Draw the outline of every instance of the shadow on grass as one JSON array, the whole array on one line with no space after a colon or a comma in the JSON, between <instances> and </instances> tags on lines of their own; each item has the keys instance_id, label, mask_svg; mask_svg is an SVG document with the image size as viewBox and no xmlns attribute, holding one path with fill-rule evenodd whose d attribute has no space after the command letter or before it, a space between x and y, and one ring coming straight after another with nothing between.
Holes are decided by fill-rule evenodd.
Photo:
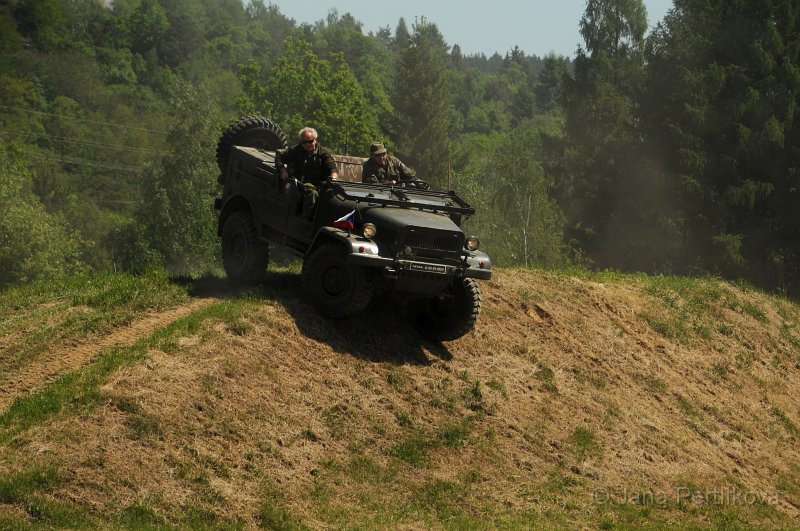
<instances>
[{"instance_id":1,"label":"shadow on grass","mask_svg":"<svg viewBox=\"0 0 800 531\"><path fill-rule=\"evenodd\" d=\"M337 352L346 353L369 362L386 362L400 364L428 365L432 363L431 355L447 362L453 357L446 345L426 339L408 322L401 303L389 297L376 297L364 311L345 319L335 320L320 315L306 299L302 289L300 273L279 270L268 272L265 281L257 287L238 287L230 283L224 278L209 276L193 279L178 276L171 280L185 288L192 297L215 297L223 299L246 298L276 302L286 309L300 331L307 337L328 345Z\"/></svg>"}]
</instances>

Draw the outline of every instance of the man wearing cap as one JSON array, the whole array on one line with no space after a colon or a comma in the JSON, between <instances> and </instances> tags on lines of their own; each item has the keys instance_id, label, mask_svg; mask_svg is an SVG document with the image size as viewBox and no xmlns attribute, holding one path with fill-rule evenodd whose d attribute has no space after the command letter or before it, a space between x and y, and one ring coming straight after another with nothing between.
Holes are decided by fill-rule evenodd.
<instances>
[{"instance_id":1,"label":"man wearing cap","mask_svg":"<svg viewBox=\"0 0 800 531\"><path fill-rule=\"evenodd\" d=\"M387 151L382 143L377 142L370 145L370 158L362 164L362 182L367 183L377 183L396 184L400 182L405 182L417 180L415 171L402 163L397 157L388 155Z\"/></svg>"}]
</instances>

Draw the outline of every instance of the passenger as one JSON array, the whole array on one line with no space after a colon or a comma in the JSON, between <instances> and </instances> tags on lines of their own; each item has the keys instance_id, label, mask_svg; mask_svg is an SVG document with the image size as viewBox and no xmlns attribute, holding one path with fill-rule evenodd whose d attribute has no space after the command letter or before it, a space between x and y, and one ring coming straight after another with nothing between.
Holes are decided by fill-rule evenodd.
<instances>
[{"instance_id":1,"label":"passenger","mask_svg":"<svg viewBox=\"0 0 800 531\"><path fill-rule=\"evenodd\" d=\"M289 178L289 168L292 169L293 177L303 183L304 194L303 201L303 216L309 219L312 217L318 197L317 187L326 182L338 180L338 176L336 164L332 155L317 143L318 136L317 131L310 127L305 127L298 132L299 143L285 151L279 153L276 158L276 163L280 171L281 178L285 180Z\"/></svg>"},{"instance_id":2,"label":"passenger","mask_svg":"<svg viewBox=\"0 0 800 531\"><path fill-rule=\"evenodd\" d=\"M396 157L388 155L387 151L383 144L377 142L370 145L370 158L362 164L362 182L367 183L376 183L397 184L401 182L418 181L415 171L404 164Z\"/></svg>"}]
</instances>

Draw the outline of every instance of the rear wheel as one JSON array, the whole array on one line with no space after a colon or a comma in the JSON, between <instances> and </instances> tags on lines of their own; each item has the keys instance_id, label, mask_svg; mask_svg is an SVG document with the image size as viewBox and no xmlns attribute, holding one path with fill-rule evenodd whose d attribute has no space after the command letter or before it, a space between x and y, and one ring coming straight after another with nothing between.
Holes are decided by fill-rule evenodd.
<instances>
[{"instance_id":1,"label":"rear wheel","mask_svg":"<svg viewBox=\"0 0 800 531\"><path fill-rule=\"evenodd\" d=\"M304 261L302 272L303 287L320 313L333 318L345 318L362 311L369 303L373 295L374 287L363 268L351 266L346 261L346 252L339 244L328 243L320 246L309 254Z\"/></svg>"},{"instance_id":2,"label":"rear wheel","mask_svg":"<svg viewBox=\"0 0 800 531\"><path fill-rule=\"evenodd\" d=\"M479 289L474 279L455 279L446 292L436 297L415 299L408 303L409 318L424 336L436 341L449 341L461 337L472 330L480 312L481 300Z\"/></svg>"},{"instance_id":3,"label":"rear wheel","mask_svg":"<svg viewBox=\"0 0 800 531\"><path fill-rule=\"evenodd\" d=\"M223 133L218 142L216 156L218 167L224 176L227 171L231 148L236 145L241 146L259 148L272 151L287 148L287 139L278 125L272 121L261 116L249 116L240 119L230 125Z\"/></svg>"},{"instance_id":4,"label":"rear wheel","mask_svg":"<svg viewBox=\"0 0 800 531\"><path fill-rule=\"evenodd\" d=\"M269 259L269 248L267 243L262 241L258 238L251 214L245 211L232 213L225 222L222 234L222 250L224 267L229 280L238 285L254 285L263 281L267 270Z\"/></svg>"}]
</instances>

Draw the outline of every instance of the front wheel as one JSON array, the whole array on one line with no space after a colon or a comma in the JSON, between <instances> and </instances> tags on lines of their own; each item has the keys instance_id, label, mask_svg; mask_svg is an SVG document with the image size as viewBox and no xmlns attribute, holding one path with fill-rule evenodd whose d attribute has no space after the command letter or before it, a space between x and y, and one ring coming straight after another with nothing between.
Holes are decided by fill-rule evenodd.
<instances>
[{"instance_id":1,"label":"front wheel","mask_svg":"<svg viewBox=\"0 0 800 531\"><path fill-rule=\"evenodd\" d=\"M245 211L239 211L230 215L224 223L222 235L222 250L224 267L229 280L238 285L255 285L263 281L266 273L269 260L269 245L258 238L251 214Z\"/></svg>"},{"instance_id":2,"label":"front wheel","mask_svg":"<svg viewBox=\"0 0 800 531\"><path fill-rule=\"evenodd\" d=\"M373 295L374 287L363 268L351 266L347 263L345 250L339 245L334 243L328 243L320 246L305 258L302 271L302 278L304 289L320 313L333 318L345 318L362 311L369 303Z\"/></svg>"},{"instance_id":3,"label":"front wheel","mask_svg":"<svg viewBox=\"0 0 800 531\"><path fill-rule=\"evenodd\" d=\"M446 292L436 297L415 299L409 302L408 309L411 320L424 336L436 341L450 341L461 337L472 330L479 314L481 305L481 296L477 285L473 278L454 279L451 285Z\"/></svg>"}]
</instances>

